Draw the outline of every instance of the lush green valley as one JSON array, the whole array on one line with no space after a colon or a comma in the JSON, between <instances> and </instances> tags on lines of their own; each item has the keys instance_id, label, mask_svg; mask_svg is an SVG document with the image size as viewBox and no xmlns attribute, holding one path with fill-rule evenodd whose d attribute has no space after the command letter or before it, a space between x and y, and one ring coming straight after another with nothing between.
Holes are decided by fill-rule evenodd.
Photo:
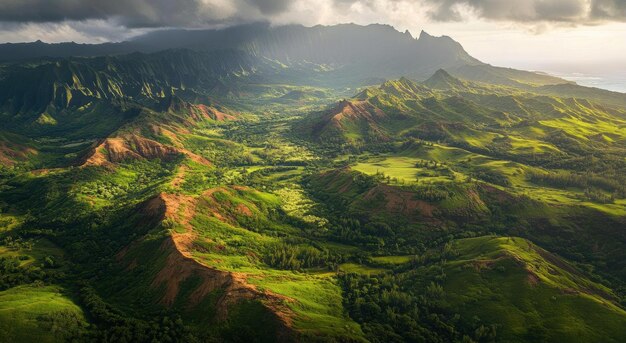
<instances>
[{"instance_id":1,"label":"lush green valley","mask_svg":"<svg viewBox=\"0 0 626 343\"><path fill-rule=\"evenodd\" d=\"M368 342L620 342L626 339L626 96L622 94L582 87L551 76L489 66L469 56L454 40L422 34L418 40L387 27L350 25L292 33L297 37L334 36L317 47L340 46L347 38L361 43L354 54L367 54L367 36L394 37L385 44L398 51L398 66L366 74L383 57L373 53L361 65L345 62L353 57L342 50L305 59L315 49L281 31L209 51L179 49L102 57L42 58L26 62L7 62L0 70L0 276L0 341L205 342ZM435 52L449 57L440 61Z\"/></svg>"}]
</instances>

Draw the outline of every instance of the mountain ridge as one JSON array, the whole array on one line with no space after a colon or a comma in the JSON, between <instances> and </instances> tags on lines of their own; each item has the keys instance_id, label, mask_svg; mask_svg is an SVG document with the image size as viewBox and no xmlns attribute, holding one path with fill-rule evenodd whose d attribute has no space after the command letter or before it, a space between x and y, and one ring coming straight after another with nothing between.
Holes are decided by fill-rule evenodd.
<instances>
[{"instance_id":1,"label":"mountain ridge","mask_svg":"<svg viewBox=\"0 0 626 343\"><path fill-rule=\"evenodd\" d=\"M462 71L464 66L484 66L482 62L469 55L458 42L447 36L435 37L424 32L416 39L410 34L402 33L388 25L374 24L363 26L352 24L340 24L332 26L317 25L312 27L293 25L273 27L262 23L258 23L213 30L164 30L148 33L120 43L87 44L66 43L48 44L42 42L0 44L0 60L10 61L67 58L71 56L96 57L106 55L122 55L136 52L153 53L169 49L188 49L200 51L240 50L253 56L274 59L289 65L308 63L332 65L345 76L360 74L362 80L373 78L391 79L406 76L416 79L425 78L438 68L454 68ZM533 73L533 78L544 84L566 82L556 78Z\"/></svg>"}]
</instances>

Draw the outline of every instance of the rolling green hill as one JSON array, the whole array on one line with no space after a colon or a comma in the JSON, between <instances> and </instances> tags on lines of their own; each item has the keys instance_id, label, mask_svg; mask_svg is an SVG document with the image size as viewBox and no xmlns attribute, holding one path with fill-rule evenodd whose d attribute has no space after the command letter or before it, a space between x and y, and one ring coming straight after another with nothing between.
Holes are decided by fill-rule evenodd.
<instances>
[{"instance_id":1,"label":"rolling green hill","mask_svg":"<svg viewBox=\"0 0 626 343\"><path fill-rule=\"evenodd\" d=\"M451 306L460 303L460 312L470 316L477 316L487 321L501 324L504 340L541 339L563 341L620 341L624 333L624 310L614 305L615 297L609 290L584 278L580 272L566 262L527 241L514 238L481 238L459 240L452 245L452 249L458 249L459 256L446 263L444 269L451 276L442 285L449 290ZM492 298L491 294L497 294L503 297ZM589 316L589 313L599 314Z\"/></svg>"},{"instance_id":2,"label":"rolling green hill","mask_svg":"<svg viewBox=\"0 0 626 343\"><path fill-rule=\"evenodd\" d=\"M328 136L343 137L345 141L353 141L357 143L374 142L390 136L416 136L421 138L453 141L458 144L465 144L477 149L484 148L496 139L502 138L520 142L527 140L548 146L558 144L556 135L564 134L589 150L599 147L596 143L609 145L623 150L624 135L621 131L625 113L620 107L611 108L589 99L548 97L511 88L472 83L455 78L443 70L439 70L432 77L420 84L411 81L405 78L395 81L389 81L378 87L364 90L353 98L342 102L312 120L309 134L319 138L325 135L326 130L338 129L340 132L331 132ZM614 139L588 142L594 136L606 132L604 128L595 131L585 122L597 127L614 127L612 132ZM589 131L583 131L585 126L589 126ZM575 125L579 128L575 129L567 126ZM554 152L559 149L553 147Z\"/></svg>"},{"instance_id":3,"label":"rolling green hill","mask_svg":"<svg viewBox=\"0 0 626 343\"><path fill-rule=\"evenodd\" d=\"M144 52L97 57L103 47L63 45L84 52L83 57L34 59L0 66L0 288L0 341L205 342L620 342L626 340L626 109L623 94L582 87L547 75L489 66L471 57L453 39L422 34L417 38L384 25L316 27L254 25L217 30L155 32L126 43L106 45L118 53L140 45ZM30 45L2 46L20 56L61 48L37 43L35 53Z\"/></svg>"},{"instance_id":4,"label":"rolling green hill","mask_svg":"<svg viewBox=\"0 0 626 343\"><path fill-rule=\"evenodd\" d=\"M520 237L485 237L454 240L441 252L398 264L394 274L387 274L378 278L352 275L344 277L348 308L362 325L366 333L380 341L391 339L404 340L454 341L459 340L490 341L494 339L513 342L537 341L584 342L607 341L620 342L626 333L623 328L626 314L623 309L615 305L608 290L584 278L574 267Z\"/></svg>"}]
</instances>

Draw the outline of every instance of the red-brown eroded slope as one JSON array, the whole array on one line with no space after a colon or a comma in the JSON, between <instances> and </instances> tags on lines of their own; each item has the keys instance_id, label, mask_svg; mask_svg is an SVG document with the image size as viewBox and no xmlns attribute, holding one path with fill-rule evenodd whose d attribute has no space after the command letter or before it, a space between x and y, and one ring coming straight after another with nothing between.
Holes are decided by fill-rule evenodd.
<instances>
[{"instance_id":1,"label":"red-brown eroded slope","mask_svg":"<svg viewBox=\"0 0 626 343\"><path fill-rule=\"evenodd\" d=\"M16 161L28 159L26 158L30 155L38 154L36 150L32 148L17 144L5 142L0 141L0 165L9 166L14 165Z\"/></svg>"},{"instance_id":2,"label":"red-brown eroded slope","mask_svg":"<svg viewBox=\"0 0 626 343\"><path fill-rule=\"evenodd\" d=\"M318 139L326 139L324 138L336 139L343 136L344 140L349 135L353 136L355 134L367 140L385 141L389 139L388 135L382 127L380 123L388 117L385 112L367 101L351 100L343 100L330 110L312 127L311 132L312 136Z\"/></svg>"},{"instance_id":3,"label":"red-brown eroded slope","mask_svg":"<svg viewBox=\"0 0 626 343\"><path fill-rule=\"evenodd\" d=\"M162 295L158 301L163 305L169 307L180 300L181 288L184 282L192 277L201 280L198 284L189 294L185 302L187 307L199 306L207 297L217 291L221 294L215 303L216 320L220 321L228 318L228 311L231 306L245 300L257 300L273 313L285 332L291 332L292 313L285 303L293 300L271 292L258 290L255 286L247 283L247 274L216 269L205 265L192 257L191 250L192 245L196 236L190 223L198 205L205 206L207 201L200 203L199 198L185 195L163 193L143 203L140 210L146 218L144 222L159 223L165 221L173 221L183 226L184 232L170 230L160 245L158 254L165 257L165 263L153 277L150 285L155 289L162 290ZM129 257L133 249L142 243L140 239L118 254L118 259L130 273L137 265L137 260ZM210 199L214 191L229 191L221 188L207 191L202 197Z\"/></svg>"},{"instance_id":4,"label":"red-brown eroded slope","mask_svg":"<svg viewBox=\"0 0 626 343\"><path fill-rule=\"evenodd\" d=\"M85 166L96 165L107 165L133 159L156 159L169 160L181 155L185 155L191 159L201 164L210 165L208 160L185 149L167 145L133 134L123 136L106 138L90 152L84 160L81 165Z\"/></svg>"}]
</instances>

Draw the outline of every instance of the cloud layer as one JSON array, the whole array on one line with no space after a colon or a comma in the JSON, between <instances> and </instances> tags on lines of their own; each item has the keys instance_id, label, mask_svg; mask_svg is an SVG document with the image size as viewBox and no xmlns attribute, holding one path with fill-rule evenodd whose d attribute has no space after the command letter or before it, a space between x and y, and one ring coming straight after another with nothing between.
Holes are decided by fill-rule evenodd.
<instances>
[{"instance_id":1,"label":"cloud layer","mask_svg":"<svg viewBox=\"0 0 626 343\"><path fill-rule=\"evenodd\" d=\"M145 27L199 27L220 24L263 20L272 21L278 17L282 18L291 17L291 22L308 22L312 13L297 10L311 7L311 1L303 0L106 0L1 0L0 5L0 22L25 23L54 23L70 21L103 20L132 28ZM409 8L417 12L421 12L432 21L460 21L470 17L476 17L488 20L526 23L549 22L580 24L595 23L605 21L626 21L626 0L320 0L316 0L315 4L320 14L344 16L354 11L371 10L382 10L392 8Z\"/></svg>"},{"instance_id":2,"label":"cloud layer","mask_svg":"<svg viewBox=\"0 0 626 343\"><path fill-rule=\"evenodd\" d=\"M286 11L290 7L291 1L285 0L105 0L1 0L0 5L0 21L18 23L32 22L37 23L51 23L69 21L102 20L112 21L127 27L193 27L233 21L248 20L259 20L266 16Z\"/></svg>"},{"instance_id":3,"label":"cloud layer","mask_svg":"<svg viewBox=\"0 0 626 343\"><path fill-rule=\"evenodd\" d=\"M483 19L499 21L526 22L555 22L560 23L565 22L575 24L590 24L605 21L626 21L626 0L441 0L427 0L436 7L430 14L433 19L444 21L455 21L462 20L464 14L470 12Z\"/></svg>"},{"instance_id":4,"label":"cloud layer","mask_svg":"<svg viewBox=\"0 0 626 343\"><path fill-rule=\"evenodd\" d=\"M187 28L201 28L227 26L241 23L265 21L275 24L329 25L338 23L353 22L360 24L377 23L388 23L400 29L416 29L440 25L471 23L474 27L491 23L505 27L515 26L532 33L544 32L555 26L593 25L614 22L626 22L626 0L105 0L0 0L0 42L30 41L40 39L50 42L67 41L88 42L121 41L151 29L172 27Z\"/></svg>"}]
</instances>

